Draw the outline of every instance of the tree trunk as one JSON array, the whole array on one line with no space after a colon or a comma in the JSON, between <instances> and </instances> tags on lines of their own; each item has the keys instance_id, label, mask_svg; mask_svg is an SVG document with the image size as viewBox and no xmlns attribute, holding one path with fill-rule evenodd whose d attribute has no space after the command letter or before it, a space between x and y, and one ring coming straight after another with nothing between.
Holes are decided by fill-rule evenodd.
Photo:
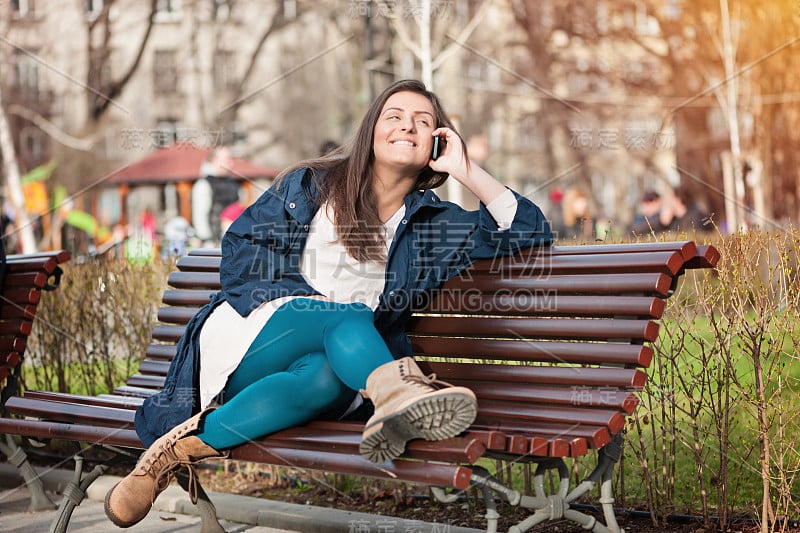
<instances>
[{"instance_id":1,"label":"tree trunk","mask_svg":"<svg viewBox=\"0 0 800 533\"><path fill-rule=\"evenodd\" d=\"M29 216L26 210L22 190L19 170L9 124L2 99L2 93L0 90L0 151L3 155L3 170L6 179L7 193L14 210L14 223L18 233L23 253L35 253L37 248Z\"/></svg>"}]
</instances>

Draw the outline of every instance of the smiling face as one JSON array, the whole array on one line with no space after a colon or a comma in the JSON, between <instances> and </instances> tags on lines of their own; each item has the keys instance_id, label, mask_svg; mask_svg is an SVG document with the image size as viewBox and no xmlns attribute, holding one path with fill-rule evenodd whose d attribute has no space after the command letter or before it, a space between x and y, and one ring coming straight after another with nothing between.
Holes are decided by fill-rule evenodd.
<instances>
[{"instance_id":1,"label":"smiling face","mask_svg":"<svg viewBox=\"0 0 800 533\"><path fill-rule=\"evenodd\" d=\"M436 121L433 106L426 96L413 92L404 91L396 93L389 97L382 109L374 128L373 148L375 171L379 173L389 170L398 171L415 175L429 163L433 140L432 133L436 128Z\"/></svg>"}]
</instances>

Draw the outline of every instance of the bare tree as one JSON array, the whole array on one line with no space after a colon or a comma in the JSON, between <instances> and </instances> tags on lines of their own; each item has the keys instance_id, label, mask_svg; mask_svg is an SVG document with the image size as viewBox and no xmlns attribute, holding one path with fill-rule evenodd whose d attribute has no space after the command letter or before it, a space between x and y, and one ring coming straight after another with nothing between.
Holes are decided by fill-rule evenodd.
<instances>
[{"instance_id":1,"label":"bare tree","mask_svg":"<svg viewBox=\"0 0 800 533\"><path fill-rule=\"evenodd\" d=\"M158 0L150 0L148 14L144 29L135 53L128 65L118 77L112 79L109 75L112 60L118 61L117 57L112 59L111 41L115 30L113 21L110 14L117 6L118 0L108 0L103 3L102 9L96 17L88 19L86 28L88 33L87 46L87 55L88 65L86 85L87 89L89 122L97 122L102 117L114 100L120 95L139 67L152 32L156 17L158 4Z\"/></svg>"}]
</instances>

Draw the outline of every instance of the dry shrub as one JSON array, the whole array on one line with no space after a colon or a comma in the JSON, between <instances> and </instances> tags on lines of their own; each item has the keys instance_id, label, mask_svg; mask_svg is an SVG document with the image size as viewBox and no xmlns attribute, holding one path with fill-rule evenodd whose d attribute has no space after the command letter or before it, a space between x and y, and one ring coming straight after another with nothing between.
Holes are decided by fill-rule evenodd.
<instances>
[{"instance_id":1,"label":"dry shrub","mask_svg":"<svg viewBox=\"0 0 800 533\"><path fill-rule=\"evenodd\" d=\"M800 500L798 494L800 388L796 346L800 343L798 265L798 232L792 229L777 233L755 232L719 238L715 244L723 256L714 274L703 271L687 273L678 293L671 299L664 320L649 383L642 397L642 404L633 420L629 449L639 470L629 470L627 484L640 482L655 523L663 523L671 512L700 512L707 525L727 531L736 514L758 515L762 532L786 529L786 517L796 517ZM631 471L640 480L630 480Z\"/></svg>"},{"instance_id":2,"label":"dry shrub","mask_svg":"<svg viewBox=\"0 0 800 533\"><path fill-rule=\"evenodd\" d=\"M45 294L40 303L36 321L27 347L23 384L25 388L95 395L113 390L135 372L149 342L161 296L166 285L166 278L171 266L160 262L142 266L132 265L126 262L92 258L80 264L68 263L58 289L52 293Z\"/></svg>"}]
</instances>

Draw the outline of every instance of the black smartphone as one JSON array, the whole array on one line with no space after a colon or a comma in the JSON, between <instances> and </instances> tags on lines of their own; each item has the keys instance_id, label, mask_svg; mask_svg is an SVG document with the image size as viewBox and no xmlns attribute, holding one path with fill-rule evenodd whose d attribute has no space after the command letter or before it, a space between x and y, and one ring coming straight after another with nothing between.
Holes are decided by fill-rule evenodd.
<instances>
[{"instance_id":1,"label":"black smartphone","mask_svg":"<svg viewBox=\"0 0 800 533\"><path fill-rule=\"evenodd\" d=\"M444 150L445 145L445 141L439 136L434 136L432 149L431 156L431 160L436 160L439 156Z\"/></svg>"}]
</instances>

